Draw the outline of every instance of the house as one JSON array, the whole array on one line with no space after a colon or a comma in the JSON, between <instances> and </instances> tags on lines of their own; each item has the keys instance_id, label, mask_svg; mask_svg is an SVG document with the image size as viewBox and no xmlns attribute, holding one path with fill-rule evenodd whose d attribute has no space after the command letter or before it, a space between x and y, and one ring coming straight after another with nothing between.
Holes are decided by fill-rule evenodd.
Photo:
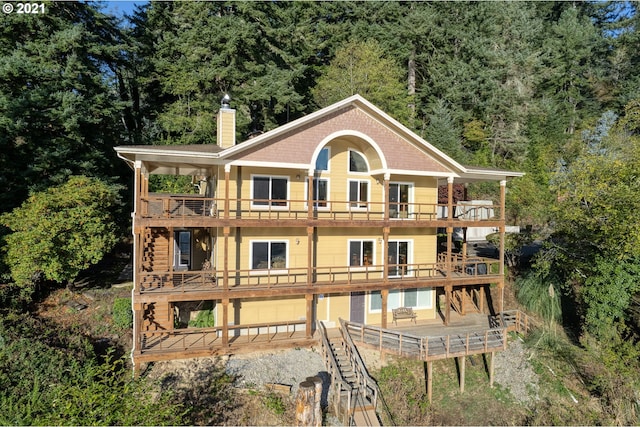
<instances>
[{"instance_id":1,"label":"house","mask_svg":"<svg viewBox=\"0 0 640 427\"><path fill-rule=\"evenodd\" d=\"M333 328L340 318L385 327L392 325L392 308L411 307L420 320L442 316L446 325L452 311L486 310L488 285L504 286L504 244L500 247L498 259L468 258L454 249L453 230L460 227L494 227L500 231L504 242L506 181L523 173L463 166L361 97L356 95L244 142L236 143L235 112L224 98L217 117L217 142L206 145L157 146L117 146L116 154L130 165L136 175L133 220L134 250L134 341L133 356L136 367L145 362L271 348L280 345L306 346L313 342L316 321ZM453 199L453 185L479 181L495 182L496 195L490 206L470 205ZM191 176L195 194L161 194L148 192L151 174ZM187 324L204 307L212 311L215 323L198 328ZM438 202L438 188L447 187L446 210ZM445 230L446 238L439 239L437 229ZM496 309L503 310L501 298Z\"/></svg>"}]
</instances>

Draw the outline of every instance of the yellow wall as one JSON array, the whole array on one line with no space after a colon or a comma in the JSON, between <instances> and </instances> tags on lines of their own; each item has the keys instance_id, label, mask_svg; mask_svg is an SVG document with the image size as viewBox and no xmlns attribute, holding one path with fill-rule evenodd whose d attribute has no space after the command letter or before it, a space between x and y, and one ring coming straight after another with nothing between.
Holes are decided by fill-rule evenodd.
<instances>
[{"instance_id":1,"label":"yellow wall","mask_svg":"<svg viewBox=\"0 0 640 427\"><path fill-rule=\"evenodd\" d=\"M249 210L253 213L266 210L287 212L292 211L306 212L307 171L296 169L253 167L243 166L239 171L237 167L231 167L229 186L230 199L235 199L238 194L238 173L240 173L241 198L248 201L242 203L243 215ZM368 201L372 203L369 210L382 212L384 205L384 184L382 176L348 172L350 147L366 155L370 168L380 168L380 162L375 152L365 142L350 138L338 138L327 145L330 150L329 170L320 172L320 177L329 180L329 202L334 210L347 210L348 184L350 179L369 181ZM287 268L298 269L303 281L307 264L308 243L306 227L284 228L266 228L243 228L238 239L233 228L229 242L229 269L247 270L251 269L251 241L287 241ZM373 265L383 266L386 249L383 245L381 228L347 228L337 227L317 229L317 267L342 267L345 272L350 262L349 240L372 240L374 249ZM266 299L243 301L239 316L231 312L228 319L247 323L260 323L272 321L302 319L306 314L305 298L271 300ZM405 240L411 242L411 254L408 262L415 264L435 263L437 256L436 229L391 228L389 240ZM254 175L288 177L288 207L252 207L248 200L252 198L252 179ZM392 175L389 182L408 183L412 185L411 203L437 204L437 182L436 178L402 175ZM317 296L316 319L337 323L340 317L349 319L350 307L350 295L333 295ZM215 254L217 268L221 269L223 265L223 234L219 228ZM370 295L365 297L365 320L369 323L380 323L380 313L370 311ZM435 291L432 297L432 308L417 310L420 319L435 318ZM224 198L224 173L218 173L217 198ZM236 204L231 202L231 214L233 218ZM248 278L255 280L259 273L251 273ZM379 269L376 278L381 278L383 273ZM363 272L351 277L356 280L359 274L363 276ZM389 322L393 319L389 308Z\"/></svg>"}]
</instances>

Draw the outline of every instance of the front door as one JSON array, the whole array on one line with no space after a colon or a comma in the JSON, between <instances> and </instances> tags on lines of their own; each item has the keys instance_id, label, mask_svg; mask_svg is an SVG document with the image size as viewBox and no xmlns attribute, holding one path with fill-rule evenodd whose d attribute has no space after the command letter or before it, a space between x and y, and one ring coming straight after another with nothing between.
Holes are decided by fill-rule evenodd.
<instances>
[{"instance_id":1,"label":"front door","mask_svg":"<svg viewBox=\"0 0 640 427\"><path fill-rule=\"evenodd\" d=\"M364 323L365 296L365 292L352 292L350 299L350 321L360 323Z\"/></svg>"}]
</instances>

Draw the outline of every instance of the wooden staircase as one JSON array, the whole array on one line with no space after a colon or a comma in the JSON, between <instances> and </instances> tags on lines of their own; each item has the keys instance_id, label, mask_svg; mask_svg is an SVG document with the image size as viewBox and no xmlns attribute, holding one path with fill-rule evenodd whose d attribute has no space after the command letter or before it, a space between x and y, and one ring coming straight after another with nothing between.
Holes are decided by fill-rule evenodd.
<instances>
[{"instance_id":1,"label":"wooden staircase","mask_svg":"<svg viewBox=\"0 0 640 427\"><path fill-rule=\"evenodd\" d=\"M167 229L161 228L155 228L151 229L147 228L144 234L142 252L142 270L147 272L154 271L169 271L169 233Z\"/></svg>"},{"instance_id":2,"label":"wooden staircase","mask_svg":"<svg viewBox=\"0 0 640 427\"><path fill-rule=\"evenodd\" d=\"M353 345L350 349L343 335L329 339L323 326L319 326L323 335L322 339L325 364L333 379L332 383L337 415L345 425L366 426L381 426L376 410L375 400L370 393L373 380L367 374L363 376L362 371L366 372L366 368L362 364L362 360ZM340 387L334 387L340 383Z\"/></svg>"}]
</instances>

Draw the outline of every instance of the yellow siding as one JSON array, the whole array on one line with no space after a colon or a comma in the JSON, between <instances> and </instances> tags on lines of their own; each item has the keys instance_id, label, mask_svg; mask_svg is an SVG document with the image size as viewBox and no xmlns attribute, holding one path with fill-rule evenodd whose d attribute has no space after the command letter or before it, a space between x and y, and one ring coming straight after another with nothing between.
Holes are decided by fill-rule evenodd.
<instances>
[{"instance_id":1,"label":"yellow siding","mask_svg":"<svg viewBox=\"0 0 640 427\"><path fill-rule=\"evenodd\" d=\"M349 149L354 149L367 157L370 168L375 169L380 167L380 160L368 144L353 138L338 138L328 144L330 151L329 171L318 172L320 177L329 180L328 202L334 210L348 210L348 180L363 180L369 183L368 201L372 203L370 210L382 212L384 205L384 186L383 177L349 172ZM287 241L287 268L304 270L307 266L308 239L305 227L288 228L244 228L237 238L233 228L229 240L229 268L251 269L251 241ZM350 263L349 240L364 240L373 241L373 256L372 265L383 266L386 250L383 245L381 228L358 228L333 227L317 229L317 264L319 268L342 267L345 272ZM240 197L245 200L241 205L244 210L260 211L260 208L252 207L248 201L252 197L252 176L286 177L288 181L288 207L281 208L283 213L291 210L306 211L307 171L297 169L250 167L245 166L240 169ZM234 322L251 323L304 319L306 312L306 300L302 297L273 300L261 299L242 301L240 313L236 315L230 304L229 320ZM415 264L435 264L437 257L436 228L391 228L389 241L411 241L411 253L408 262ZM425 204L419 208L423 213L427 205L433 205L434 213L438 195L436 178L404 175L392 175L389 182L411 184L411 203ZM336 324L340 318L350 319L350 294L326 294L316 297L316 319ZM370 310L370 294L365 297L365 322L380 325L381 313ZM229 183L229 194L231 199L238 197L238 168L232 166ZM419 319L432 319L436 317L435 290L431 296L432 308L416 309ZM223 234L219 228L215 259L220 269L223 264ZM225 193L224 173L219 173L217 197L222 198ZM389 309L388 322L392 322L391 309ZM382 277L382 273L378 271L376 279ZM236 204L232 202L232 214ZM279 207L270 207L273 212ZM241 262L236 262L238 255Z\"/></svg>"}]
</instances>

